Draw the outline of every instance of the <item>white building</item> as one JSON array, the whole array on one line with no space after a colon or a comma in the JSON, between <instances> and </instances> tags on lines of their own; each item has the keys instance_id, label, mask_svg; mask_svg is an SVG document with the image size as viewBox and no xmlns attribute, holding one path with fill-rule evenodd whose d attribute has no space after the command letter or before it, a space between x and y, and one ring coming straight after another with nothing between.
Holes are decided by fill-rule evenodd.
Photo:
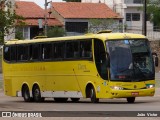
<instances>
[{"instance_id":1,"label":"white building","mask_svg":"<svg viewBox=\"0 0 160 120\"><path fill-rule=\"evenodd\" d=\"M124 31L127 32L138 33L142 34L143 28L143 0L82 0L82 2L89 2L98 3L98 2L107 4L113 11L120 14L123 18ZM147 37L151 39L151 40L155 40L160 39L159 34L158 36L159 32L155 32L153 29L154 26L153 25L150 21L147 21Z\"/></svg>"}]
</instances>

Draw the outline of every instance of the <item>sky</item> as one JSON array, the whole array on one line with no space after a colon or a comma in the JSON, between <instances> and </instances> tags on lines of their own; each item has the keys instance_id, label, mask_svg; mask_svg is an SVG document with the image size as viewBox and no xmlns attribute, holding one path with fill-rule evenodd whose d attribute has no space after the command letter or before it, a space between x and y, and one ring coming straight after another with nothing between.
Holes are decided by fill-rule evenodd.
<instances>
[{"instance_id":1,"label":"sky","mask_svg":"<svg viewBox=\"0 0 160 120\"><path fill-rule=\"evenodd\" d=\"M44 8L44 6L45 0L19 0L22 1L30 1L35 2L35 3L43 8ZM47 2L51 2L49 1L56 2L61 2L63 0L47 0Z\"/></svg>"}]
</instances>

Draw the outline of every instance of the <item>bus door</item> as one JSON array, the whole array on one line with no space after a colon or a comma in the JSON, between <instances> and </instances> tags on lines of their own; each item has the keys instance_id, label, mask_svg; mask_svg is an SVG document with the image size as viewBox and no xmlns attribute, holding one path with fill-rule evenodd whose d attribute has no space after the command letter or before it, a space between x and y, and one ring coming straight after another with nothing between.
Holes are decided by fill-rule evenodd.
<instances>
[{"instance_id":1,"label":"bus door","mask_svg":"<svg viewBox=\"0 0 160 120\"><path fill-rule=\"evenodd\" d=\"M94 48L95 62L97 70L101 78L105 80L108 80L108 70L107 72L108 64L107 66L108 63L106 54L103 42L100 40L95 39L94 42Z\"/></svg>"}]
</instances>

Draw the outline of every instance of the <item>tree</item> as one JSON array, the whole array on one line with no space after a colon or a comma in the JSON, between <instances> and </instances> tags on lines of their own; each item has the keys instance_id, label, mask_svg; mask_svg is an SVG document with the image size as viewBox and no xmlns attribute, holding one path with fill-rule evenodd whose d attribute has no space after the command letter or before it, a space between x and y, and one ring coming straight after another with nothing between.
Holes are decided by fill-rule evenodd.
<instances>
[{"instance_id":1,"label":"tree","mask_svg":"<svg viewBox=\"0 0 160 120\"><path fill-rule=\"evenodd\" d=\"M150 17L151 22L153 22L155 26L156 25L158 27L160 27L160 0L148 0L147 3L147 14L151 16Z\"/></svg>"},{"instance_id":2,"label":"tree","mask_svg":"<svg viewBox=\"0 0 160 120\"><path fill-rule=\"evenodd\" d=\"M52 27L48 28L47 35L47 37L50 37L48 38L53 37L61 37L65 35L65 32L63 28L56 26L54 27Z\"/></svg>"},{"instance_id":3,"label":"tree","mask_svg":"<svg viewBox=\"0 0 160 120\"><path fill-rule=\"evenodd\" d=\"M14 7L16 7L17 6L13 5L11 1L5 0L1 0L0 3L0 44L3 44L4 42L4 36L6 36L12 34L14 31L15 26L18 25L22 25L26 23L23 22L24 18L16 14L15 9L14 11Z\"/></svg>"},{"instance_id":4,"label":"tree","mask_svg":"<svg viewBox=\"0 0 160 120\"><path fill-rule=\"evenodd\" d=\"M15 33L15 39L23 40L25 38L23 36L23 32L19 30L16 30Z\"/></svg>"}]
</instances>

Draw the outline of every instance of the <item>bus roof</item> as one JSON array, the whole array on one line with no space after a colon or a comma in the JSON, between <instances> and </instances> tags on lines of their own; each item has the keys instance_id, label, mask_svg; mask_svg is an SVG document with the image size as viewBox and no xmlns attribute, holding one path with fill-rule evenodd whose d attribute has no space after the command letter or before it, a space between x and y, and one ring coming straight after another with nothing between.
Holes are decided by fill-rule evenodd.
<instances>
[{"instance_id":1,"label":"bus roof","mask_svg":"<svg viewBox=\"0 0 160 120\"><path fill-rule=\"evenodd\" d=\"M70 40L85 39L95 38L103 40L103 41L108 40L126 39L142 38L146 38L145 36L140 34L126 33L107 33L93 34L92 33L88 34L79 36L71 36L63 37L47 38L42 38L30 40L10 40L5 42L5 44L25 44L29 43L44 42L59 41Z\"/></svg>"}]
</instances>

